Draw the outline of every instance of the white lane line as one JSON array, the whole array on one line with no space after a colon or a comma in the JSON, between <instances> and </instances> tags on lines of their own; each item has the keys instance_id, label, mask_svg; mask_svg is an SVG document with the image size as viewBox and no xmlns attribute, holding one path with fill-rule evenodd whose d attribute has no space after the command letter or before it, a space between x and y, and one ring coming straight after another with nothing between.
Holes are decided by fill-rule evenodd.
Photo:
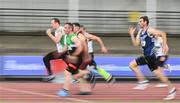
<instances>
[{"instance_id":1,"label":"white lane line","mask_svg":"<svg viewBox=\"0 0 180 103\"><path fill-rule=\"evenodd\" d=\"M46 94L44 93L35 92L22 90L9 88L0 87L0 90L4 90L7 91L20 93L29 94L42 96L47 97L55 98L59 98L59 96ZM74 98L68 98L66 97L61 99L68 100L76 102L80 102L91 103L95 103L95 102L87 100L85 100Z\"/></svg>"}]
</instances>

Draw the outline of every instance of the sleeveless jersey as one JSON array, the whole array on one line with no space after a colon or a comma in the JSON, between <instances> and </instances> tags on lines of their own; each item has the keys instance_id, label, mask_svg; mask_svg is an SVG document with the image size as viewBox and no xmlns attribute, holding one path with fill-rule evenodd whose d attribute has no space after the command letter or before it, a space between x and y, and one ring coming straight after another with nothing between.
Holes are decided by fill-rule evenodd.
<instances>
[{"instance_id":1,"label":"sleeveless jersey","mask_svg":"<svg viewBox=\"0 0 180 103\"><path fill-rule=\"evenodd\" d=\"M66 36L66 43L68 46L68 50L70 53L70 54L74 52L76 48L75 44L71 41L72 37L77 36L77 35L73 33Z\"/></svg>"},{"instance_id":2,"label":"sleeveless jersey","mask_svg":"<svg viewBox=\"0 0 180 103\"><path fill-rule=\"evenodd\" d=\"M94 52L93 47L93 41L88 39L87 38L88 49L88 53L93 53ZM84 34L85 36L89 34L87 33Z\"/></svg>"},{"instance_id":3,"label":"sleeveless jersey","mask_svg":"<svg viewBox=\"0 0 180 103\"><path fill-rule=\"evenodd\" d=\"M162 46L162 38L161 37L157 37L155 40L155 52L156 56L164 56L166 54L163 53Z\"/></svg>"},{"instance_id":4,"label":"sleeveless jersey","mask_svg":"<svg viewBox=\"0 0 180 103\"><path fill-rule=\"evenodd\" d=\"M155 50L154 39L154 37L149 34L148 35L147 29L144 33L141 29L140 36L140 42L143 50L143 54L146 56L150 56L154 54Z\"/></svg>"},{"instance_id":5,"label":"sleeveless jersey","mask_svg":"<svg viewBox=\"0 0 180 103\"><path fill-rule=\"evenodd\" d=\"M55 36L60 35L64 35L65 34L62 26L61 26L55 30ZM59 41L57 44L56 42L56 46L57 50L59 53L62 52L62 46Z\"/></svg>"}]
</instances>

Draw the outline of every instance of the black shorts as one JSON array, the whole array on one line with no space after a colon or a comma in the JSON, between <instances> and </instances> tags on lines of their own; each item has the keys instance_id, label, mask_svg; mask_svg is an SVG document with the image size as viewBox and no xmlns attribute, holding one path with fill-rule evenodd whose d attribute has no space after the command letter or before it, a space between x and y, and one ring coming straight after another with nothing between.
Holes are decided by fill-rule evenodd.
<instances>
[{"instance_id":1,"label":"black shorts","mask_svg":"<svg viewBox=\"0 0 180 103\"><path fill-rule=\"evenodd\" d=\"M78 70L80 65L82 64L82 57L78 56L77 55L77 59L76 63L70 62L72 61L67 61L66 56L64 60L66 62L67 66L68 66L66 70L70 72L71 73L73 74L71 75L77 74L79 70Z\"/></svg>"},{"instance_id":2,"label":"black shorts","mask_svg":"<svg viewBox=\"0 0 180 103\"><path fill-rule=\"evenodd\" d=\"M151 55L153 56L141 56L136 59L137 66L138 65L148 65L149 69L152 71L156 70L158 67L157 63L157 59L155 55Z\"/></svg>"},{"instance_id":3,"label":"black shorts","mask_svg":"<svg viewBox=\"0 0 180 103\"><path fill-rule=\"evenodd\" d=\"M168 58L168 55L164 55L162 56L158 56L157 59L157 64L158 66L163 67L165 64Z\"/></svg>"}]
</instances>

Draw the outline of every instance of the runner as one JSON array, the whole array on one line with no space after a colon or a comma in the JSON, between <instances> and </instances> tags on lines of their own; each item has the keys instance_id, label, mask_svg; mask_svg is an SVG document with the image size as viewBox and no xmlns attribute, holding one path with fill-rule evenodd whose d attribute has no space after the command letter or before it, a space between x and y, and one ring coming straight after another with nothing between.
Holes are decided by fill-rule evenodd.
<instances>
[{"instance_id":1,"label":"runner","mask_svg":"<svg viewBox=\"0 0 180 103\"><path fill-rule=\"evenodd\" d=\"M83 46L81 42L78 38L76 34L73 33L73 25L70 23L66 23L64 26L64 30L66 35L65 39L66 41L67 46L68 44L68 50L65 57L62 59L67 63L68 67L68 68L64 70L64 73L65 79L63 87L58 93L59 96L68 96L69 94L69 92L68 92L70 88L71 75L76 79L83 78L83 76L88 74L90 72L83 70L84 71L80 70L79 71L79 66L82 64L83 58L82 59L83 51ZM91 92L90 87L88 91L85 92Z\"/></svg>"},{"instance_id":2,"label":"runner","mask_svg":"<svg viewBox=\"0 0 180 103\"><path fill-rule=\"evenodd\" d=\"M165 98L163 99L167 100L174 99L176 94L176 89L171 83L166 76L165 76L160 68L157 64L157 60L154 49L155 49L154 39L156 39L152 36L161 36L163 40L162 47L164 53L167 53L168 49L166 37L166 33L156 29L152 28L151 28L148 26L149 22L149 20L147 16L141 16L139 20L139 24L141 29L140 30L136 36L135 38L134 33L136 29L137 28L129 27L129 33L131 37L132 42L134 46L138 46L141 44L143 51L143 56L141 56L130 62L129 66L136 75L137 79L138 79L138 83L136 87L133 89L145 89L148 85L148 81L141 73L138 68L139 65L148 65L149 68L155 75L157 77L164 83L168 85L169 93L168 91L168 96Z\"/></svg>"},{"instance_id":3,"label":"runner","mask_svg":"<svg viewBox=\"0 0 180 103\"><path fill-rule=\"evenodd\" d=\"M46 81L49 81L53 79L54 79L55 76L53 74L51 68L50 61L54 59L60 59L63 54L64 54L62 46L60 42L61 39L64 34L63 26L60 26L60 20L57 18L53 18L51 21L51 25L49 26L52 26L48 29L47 29L46 33L51 40L56 44L56 47L57 49L49 53L43 57L43 61L48 72L48 76L49 75L46 79L48 80ZM54 31L54 35L53 33Z\"/></svg>"}]
</instances>

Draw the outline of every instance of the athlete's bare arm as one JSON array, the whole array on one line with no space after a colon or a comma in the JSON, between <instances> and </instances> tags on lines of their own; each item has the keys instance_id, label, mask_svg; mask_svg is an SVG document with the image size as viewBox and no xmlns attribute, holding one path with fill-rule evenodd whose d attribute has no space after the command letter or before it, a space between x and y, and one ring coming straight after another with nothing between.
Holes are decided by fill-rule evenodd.
<instances>
[{"instance_id":1,"label":"athlete's bare arm","mask_svg":"<svg viewBox=\"0 0 180 103\"><path fill-rule=\"evenodd\" d=\"M139 35L140 37L140 30L138 33L135 38L134 34L135 35L136 28L131 26L130 26L128 30L128 32L131 37L132 42L134 46L139 46L140 44L140 40Z\"/></svg>"},{"instance_id":2,"label":"athlete's bare arm","mask_svg":"<svg viewBox=\"0 0 180 103\"><path fill-rule=\"evenodd\" d=\"M51 32L51 29L48 29L46 32L46 33L49 37L54 43L58 43L60 40L62 36L63 35L59 32L55 37Z\"/></svg>"},{"instance_id":3,"label":"athlete's bare arm","mask_svg":"<svg viewBox=\"0 0 180 103\"><path fill-rule=\"evenodd\" d=\"M82 48L82 44L79 39L75 36L71 38L71 41L75 44L76 50L72 55L74 56L78 56L82 51L83 47Z\"/></svg>"},{"instance_id":4,"label":"athlete's bare arm","mask_svg":"<svg viewBox=\"0 0 180 103\"><path fill-rule=\"evenodd\" d=\"M101 38L92 34L88 34L90 33L86 34L86 37L91 40L98 42L99 46L100 44L101 52L105 53L109 52L108 51L103 42Z\"/></svg>"},{"instance_id":5,"label":"athlete's bare arm","mask_svg":"<svg viewBox=\"0 0 180 103\"><path fill-rule=\"evenodd\" d=\"M167 43L166 33L162 31L158 30L154 28L148 28L148 33L153 35L162 37L162 48L164 53L167 54L169 50Z\"/></svg>"},{"instance_id":6,"label":"athlete's bare arm","mask_svg":"<svg viewBox=\"0 0 180 103\"><path fill-rule=\"evenodd\" d=\"M80 40L83 47L83 52L84 56L87 56L88 55L88 51L87 40L85 36L83 34L79 33L78 36L79 41Z\"/></svg>"}]
</instances>

